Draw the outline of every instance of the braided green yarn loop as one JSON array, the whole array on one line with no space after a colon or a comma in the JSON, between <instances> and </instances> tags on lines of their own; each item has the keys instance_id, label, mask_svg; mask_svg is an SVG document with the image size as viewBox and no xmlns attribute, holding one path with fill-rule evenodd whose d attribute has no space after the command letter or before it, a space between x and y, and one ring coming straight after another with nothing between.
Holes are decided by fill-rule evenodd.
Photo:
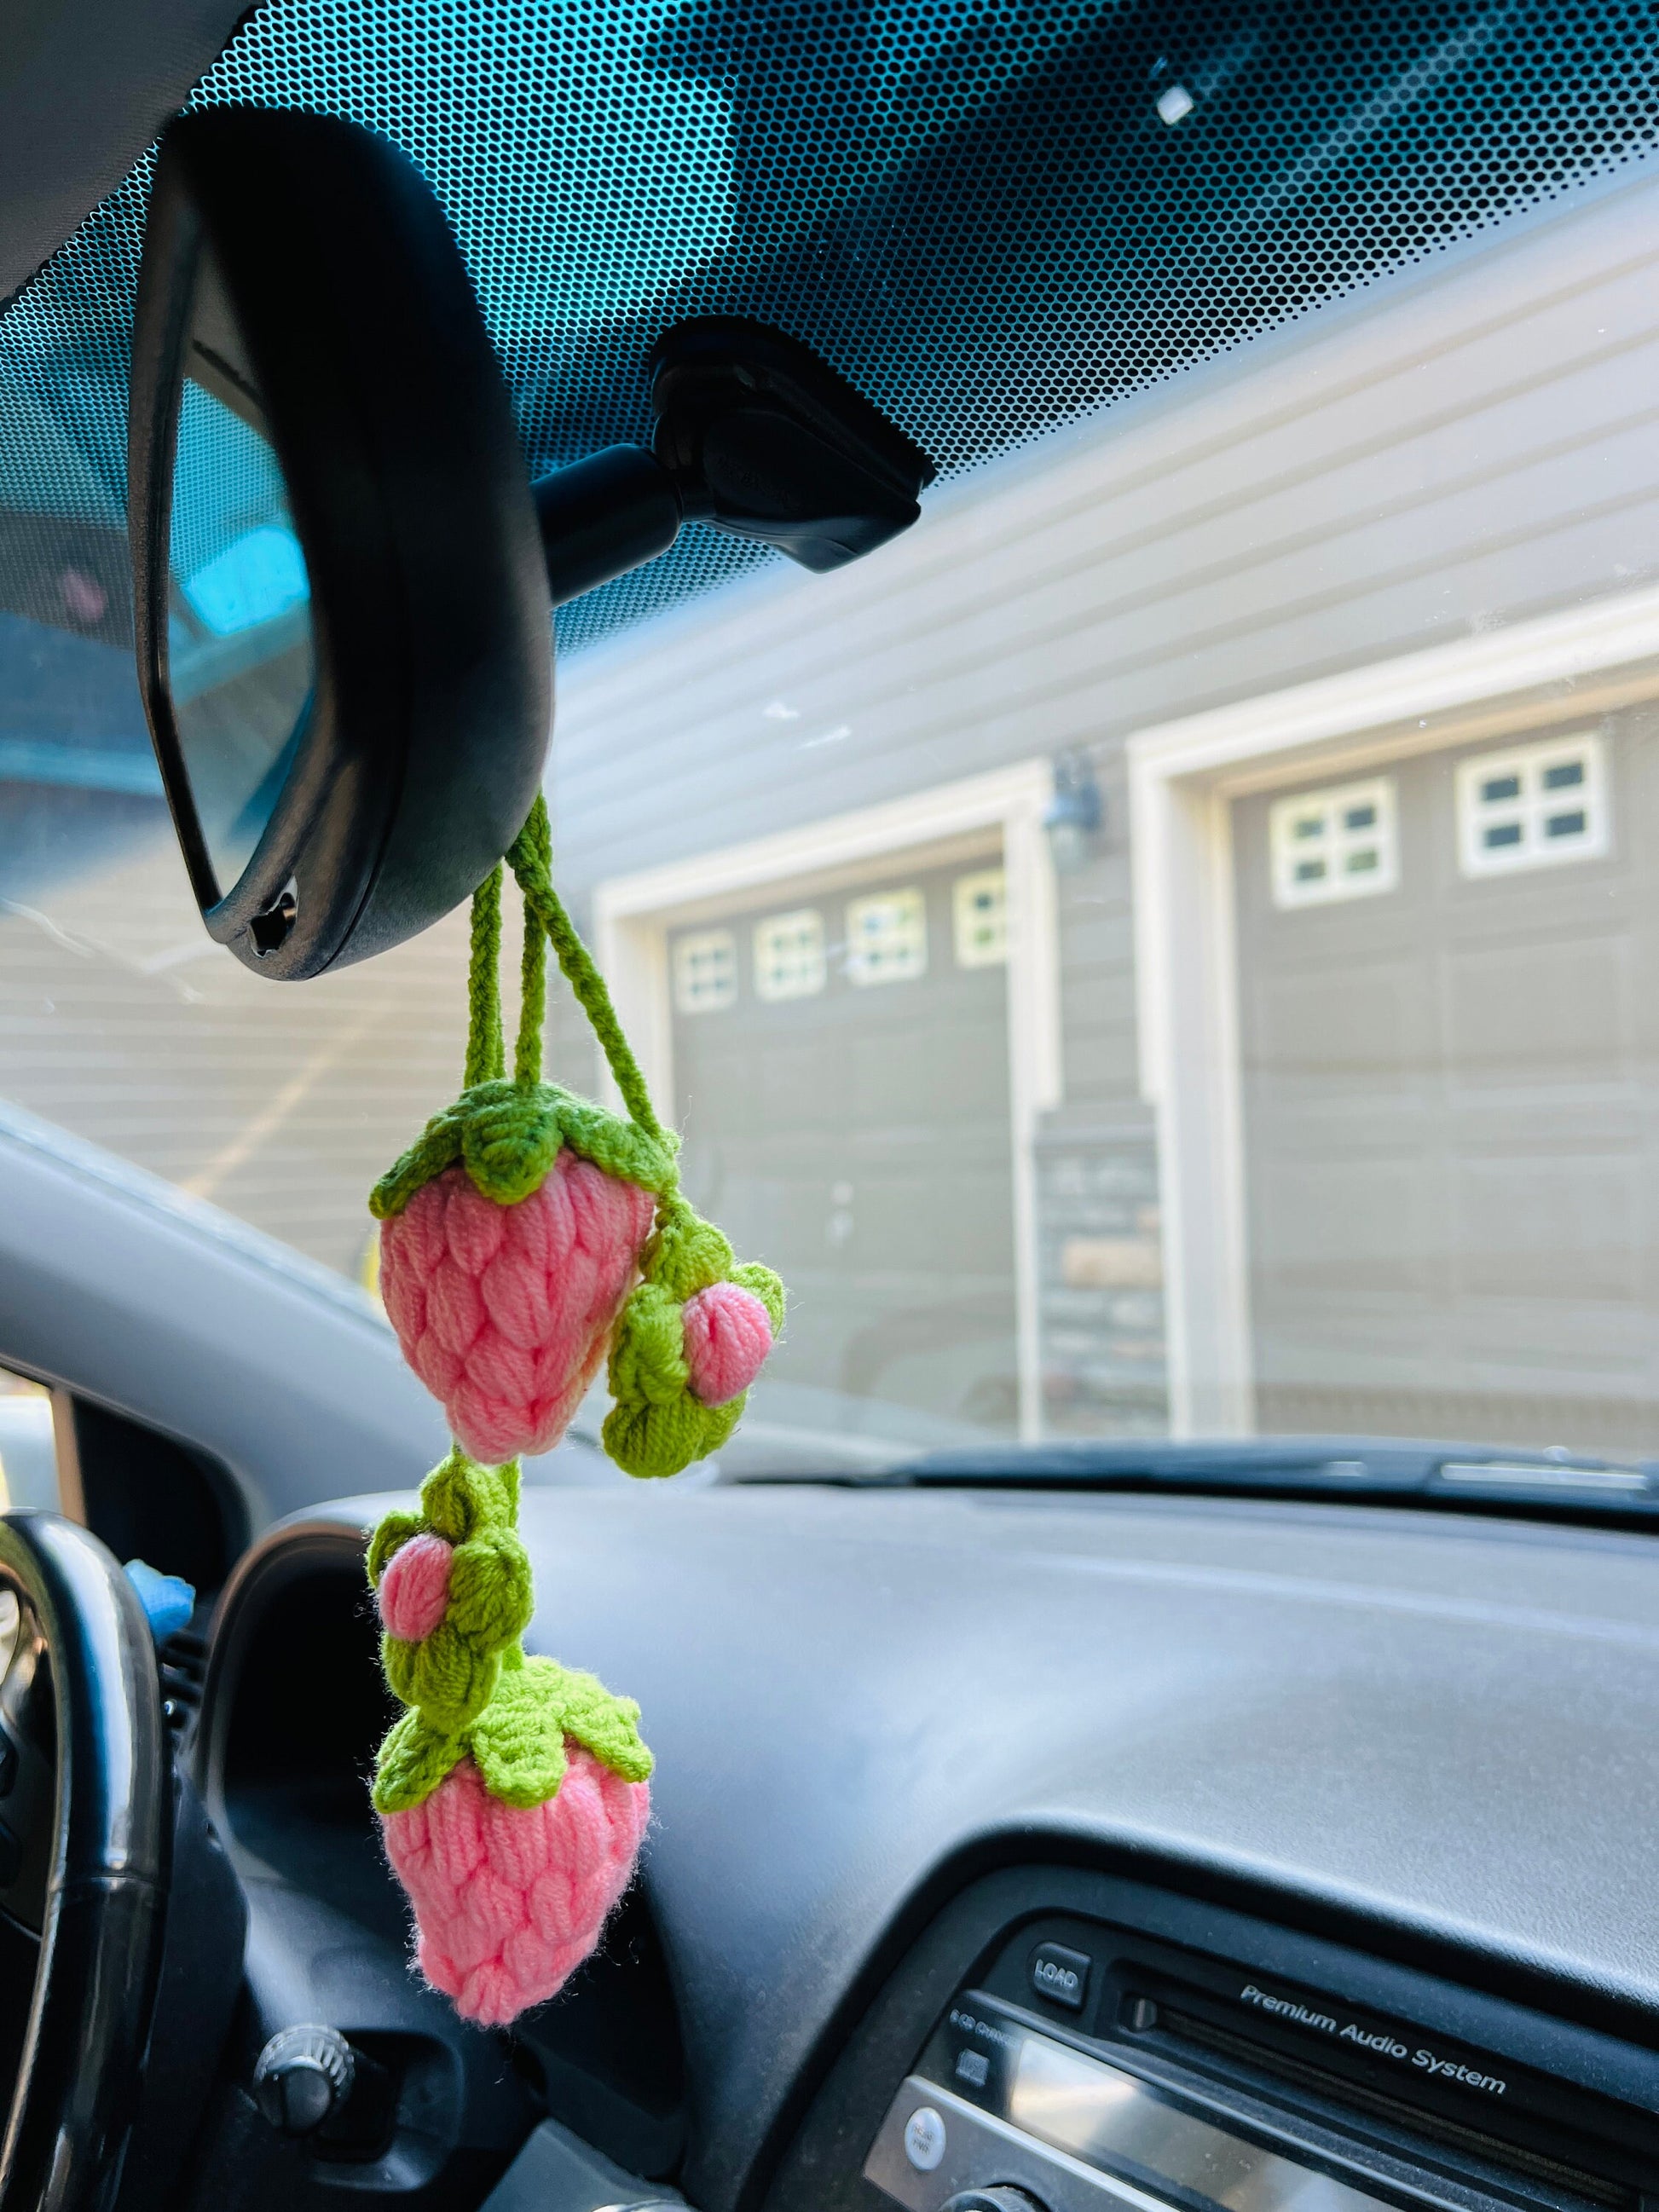
<instances>
[{"instance_id":1,"label":"braided green yarn loop","mask_svg":"<svg viewBox=\"0 0 1659 2212\"><path fill-rule=\"evenodd\" d=\"M499 970L501 920L502 869L499 864L475 893L471 909L468 984L469 1025L465 1082L467 1087L501 1076L504 1070Z\"/></svg>"},{"instance_id":2,"label":"braided green yarn loop","mask_svg":"<svg viewBox=\"0 0 1659 2212\"><path fill-rule=\"evenodd\" d=\"M409 1709L390 1729L378 1755L372 1801L381 1814L409 1810L434 1792L461 1759L471 1754L491 1793L508 1804L532 1807L555 1796L566 1766L565 1739L569 1736L628 1782L644 1781L653 1760L638 1732L638 1705L611 1694L596 1677L540 1657L526 1658L520 1640L533 1610L530 1565L515 1528L520 1477L516 1462L492 1470L472 1461L457 1446L422 1483L419 1511L393 1510L377 1527L368 1550L368 1580L376 1588L396 1552L417 1534L435 1534L453 1547L445 1616L418 1644L382 1635L382 1658L389 1686Z\"/></svg>"},{"instance_id":3,"label":"braided green yarn loop","mask_svg":"<svg viewBox=\"0 0 1659 2212\"><path fill-rule=\"evenodd\" d=\"M550 872L550 828L544 799L538 796L523 830L508 850L507 860L519 884L527 918L532 917L552 945L562 970L587 1018L632 1120L648 1135L660 1139L662 1133L643 1077L623 1032L601 975L553 888Z\"/></svg>"},{"instance_id":4,"label":"braided green yarn loop","mask_svg":"<svg viewBox=\"0 0 1659 2212\"><path fill-rule=\"evenodd\" d=\"M542 1036L545 1012L547 937L540 920L526 900L522 946L520 1016L515 1049L514 1079L520 1085L538 1084L542 1074ZM550 823L544 799L538 795L514 849L538 882L546 883L550 896L551 840Z\"/></svg>"}]
</instances>

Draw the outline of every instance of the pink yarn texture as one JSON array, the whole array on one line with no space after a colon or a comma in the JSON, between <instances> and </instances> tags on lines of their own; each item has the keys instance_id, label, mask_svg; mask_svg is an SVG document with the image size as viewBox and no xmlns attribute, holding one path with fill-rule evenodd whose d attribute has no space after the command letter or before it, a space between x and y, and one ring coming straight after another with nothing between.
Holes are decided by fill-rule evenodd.
<instances>
[{"instance_id":1,"label":"pink yarn texture","mask_svg":"<svg viewBox=\"0 0 1659 2212\"><path fill-rule=\"evenodd\" d=\"M382 1574L376 1598L382 1624L393 1637L412 1643L421 1642L435 1629L446 1613L453 1547L442 1539L430 1533L416 1535L393 1555Z\"/></svg>"},{"instance_id":2,"label":"pink yarn texture","mask_svg":"<svg viewBox=\"0 0 1659 2212\"><path fill-rule=\"evenodd\" d=\"M461 2015L485 2025L501 2025L553 1995L596 1944L605 1920L626 1887L649 1816L649 1784L627 1782L568 1737L568 1766L555 1797L530 1808L508 1806L489 1795L471 1759L463 1759L422 1804L381 1819L388 1855L416 1909L417 1961L427 1980L453 2000Z\"/></svg>"},{"instance_id":3,"label":"pink yarn texture","mask_svg":"<svg viewBox=\"0 0 1659 2212\"><path fill-rule=\"evenodd\" d=\"M607 1174L565 1147L538 1189L513 1206L501 1206L480 1194L459 1164L425 1185L381 1230L381 1294L405 1356L421 1380L442 1401L455 1437L471 1455L489 1464L550 1449L562 1435L605 1357L611 1332L637 1273L641 1249L653 1228L655 1202L647 1191Z\"/></svg>"},{"instance_id":4,"label":"pink yarn texture","mask_svg":"<svg viewBox=\"0 0 1659 2212\"><path fill-rule=\"evenodd\" d=\"M726 1403L750 1387L773 1346L770 1320L758 1297L737 1284L722 1279L695 1295L685 1304L683 1316L684 1344L691 1390L702 1403L714 1407Z\"/></svg>"}]
</instances>

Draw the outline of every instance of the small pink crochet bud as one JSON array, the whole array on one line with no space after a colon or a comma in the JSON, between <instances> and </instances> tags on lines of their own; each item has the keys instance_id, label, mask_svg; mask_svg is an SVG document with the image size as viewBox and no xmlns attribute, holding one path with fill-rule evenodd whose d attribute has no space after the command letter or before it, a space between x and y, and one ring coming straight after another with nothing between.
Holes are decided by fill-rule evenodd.
<instances>
[{"instance_id":1,"label":"small pink crochet bud","mask_svg":"<svg viewBox=\"0 0 1659 2212\"><path fill-rule=\"evenodd\" d=\"M453 1432L469 1454L489 1465L550 1449L562 1437L605 1356L611 1331L638 1272L641 1253L653 1227L655 1203L648 1192L608 1174L564 1147L538 1188L513 1205L500 1205L478 1192L462 1165L453 1166L422 1188L381 1229L381 1295L405 1356L419 1377L444 1405Z\"/></svg>"},{"instance_id":2,"label":"small pink crochet bud","mask_svg":"<svg viewBox=\"0 0 1659 2212\"><path fill-rule=\"evenodd\" d=\"M626 1887L649 1817L649 1784L628 1782L568 1737L568 1765L555 1796L533 1808L510 1807L489 1793L471 1759L463 1759L420 1805L382 1817L387 1851L416 1910L417 1962L427 1980L452 1998L464 2018L498 2026L554 1995L595 1946L605 1921Z\"/></svg>"},{"instance_id":3,"label":"small pink crochet bud","mask_svg":"<svg viewBox=\"0 0 1659 2212\"><path fill-rule=\"evenodd\" d=\"M377 1601L381 1623L392 1636L409 1643L420 1643L436 1628L446 1613L453 1547L437 1535L423 1532L400 1547L386 1566L378 1588Z\"/></svg>"},{"instance_id":4,"label":"small pink crochet bud","mask_svg":"<svg viewBox=\"0 0 1659 2212\"><path fill-rule=\"evenodd\" d=\"M691 1391L705 1406L721 1407L749 1389L773 1347L770 1318L758 1297L738 1284L723 1279L698 1292L685 1304L683 1315L684 1343Z\"/></svg>"}]
</instances>

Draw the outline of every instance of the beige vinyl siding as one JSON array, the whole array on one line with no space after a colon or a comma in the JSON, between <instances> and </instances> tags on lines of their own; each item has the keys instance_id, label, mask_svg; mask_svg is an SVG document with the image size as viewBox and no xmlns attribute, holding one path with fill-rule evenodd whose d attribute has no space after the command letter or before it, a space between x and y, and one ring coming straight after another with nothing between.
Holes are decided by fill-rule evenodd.
<instances>
[{"instance_id":1,"label":"beige vinyl siding","mask_svg":"<svg viewBox=\"0 0 1659 2212\"><path fill-rule=\"evenodd\" d=\"M0 1093L28 1110L214 1201L326 1264L356 1274L373 1228L365 1203L369 1185L459 1085L463 1051L466 920L464 911L396 952L300 987L268 982L245 969L204 936L170 834L131 854L114 866L59 884L33 905L0 904Z\"/></svg>"}]
</instances>

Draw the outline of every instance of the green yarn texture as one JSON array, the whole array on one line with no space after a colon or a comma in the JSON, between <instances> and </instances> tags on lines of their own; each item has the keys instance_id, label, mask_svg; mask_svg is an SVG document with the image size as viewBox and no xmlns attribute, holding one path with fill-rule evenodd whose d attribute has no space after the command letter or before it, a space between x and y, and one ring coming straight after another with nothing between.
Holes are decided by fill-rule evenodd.
<instances>
[{"instance_id":1,"label":"green yarn texture","mask_svg":"<svg viewBox=\"0 0 1659 2212\"><path fill-rule=\"evenodd\" d=\"M655 1226L641 1260L641 1279L629 1297L612 1340L607 1378L614 1405L603 1426L605 1449L623 1471L641 1478L670 1477L724 1445L740 1421L748 1394L711 1407L692 1394L684 1349L684 1305L699 1292L727 1279L756 1295L769 1315L775 1345L784 1328L785 1291L776 1273L758 1263L738 1264L724 1234L697 1214L678 1189L678 1135L661 1126L604 982L551 884L551 835L544 801L539 798L506 858L521 891L525 918L520 1018L512 1077L507 1076L499 972L503 871L499 866L476 893L472 908L465 1087L374 1187L368 1206L377 1220L398 1215L424 1186L459 1163L480 1194L502 1206L518 1203L539 1188L563 1148L657 1199ZM626 1119L541 1079L548 945L598 1037L628 1111ZM446 1675L434 1686L440 1708L451 1711L459 1687ZM447 1656L429 1664L439 1670L460 1663Z\"/></svg>"},{"instance_id":2,"label":"green yarn texture","mask_svg":"<svg viewBox=\"0 0 1659 2212\"><path fill-rule=\"evenodd\" d=\"M391 1728L379 1752L372 1796L382 1814L410 1809L431 1795L463 1757L471 1756L489 1793L510 1805L532 1808L556 1796L566 1768L568 1737L630 1783L647 1780L653 1759L639 1734L637 1704L612 1694L593 1675L524 1654L520 1638L534 1609L529 1561L515 1530L520 1474L516 1462L492 1470L472 1461L458 1447L424 1480L418 1512L394 1511L381 1520L368 1545L368 1575L375 1589L395 1553L417 1534L432 1533L453 1546L446 1614L418 1644L382 1634L382 1661L388 1685L408 1710Z\"/></svg>"},{"instance_id":3,"label":"green yarn texture","mask_svg":"<svg viewBox=\"0 0 1659 2212\"><path fill-rule=\"evenodd\" d=\"M666 1478L720 1448L734 1431L746 1402L746 1392L717 1407L706 1405L691 1392L684 1343L683 1309L686 1301L719 1281L731 1280L756 1296L768 1312L775 1342L782 1328L785 1306L784 1285L774 1271L757 1264L738 1265L723 1233L697 1215L684 1199L673 1194L659 1208L657 1226L642 1255L641 1281L627 1301L613 1342L606 1378L614 1402L602 1429L605 1449L623 1471L638 1478Z\"/></svg>"},{"instance_id":4,"label":"green yarn texture","mask_svg":"<svg viewBox=\"0 0 1659 2212\"><path fill-rule=\"evenodd\" d=\"M471 1086L433 1120L370 1193L369 1209L378 1220L400 1213L422 1187L459 1161L478 1191L499 1205L513 1205L538 1189L564 1146L603 1170L665 1198L678 1190L677 1141L671 1133L652 1133L556 1085L496 1078Z\"/></svg>"}]
</instances>

